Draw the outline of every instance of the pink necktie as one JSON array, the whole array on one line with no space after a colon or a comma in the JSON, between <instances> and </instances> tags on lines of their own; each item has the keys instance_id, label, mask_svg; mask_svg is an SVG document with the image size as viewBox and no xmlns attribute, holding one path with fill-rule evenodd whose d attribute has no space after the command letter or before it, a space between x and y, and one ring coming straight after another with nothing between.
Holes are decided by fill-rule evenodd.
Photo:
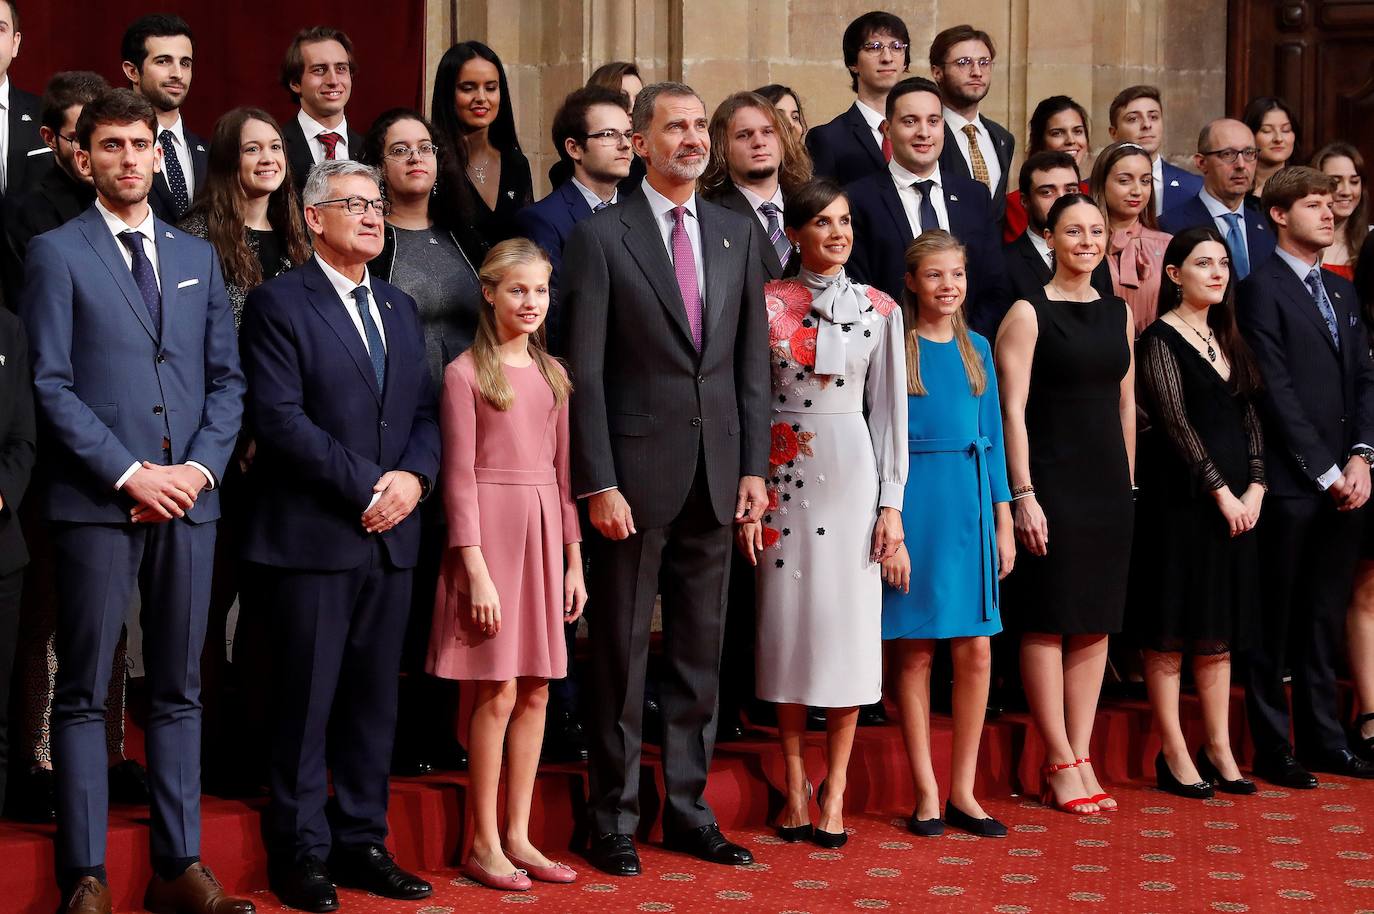
<instances>
[{"instance_id":1,"label":"pink necktie","mask_svg":"<svg viewBox=\"0 0 1374 914\"><path fill-rule=\"evenodd\" d=\"M702 345L702 305L693 250L684 222L686 211L686 206L676 206L671 211L675 221L671 233L671 247L675 274L685 308L695 347L700 352Z\"/></svg>"}]
</instances>

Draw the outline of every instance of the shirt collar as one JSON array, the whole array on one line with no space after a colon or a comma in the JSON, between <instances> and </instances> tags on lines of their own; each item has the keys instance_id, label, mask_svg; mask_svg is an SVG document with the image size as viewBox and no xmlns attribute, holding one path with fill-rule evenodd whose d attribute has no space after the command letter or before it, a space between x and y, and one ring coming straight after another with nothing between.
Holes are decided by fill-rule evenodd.
<instances>
[{"instance_id":1,"label":"shirt collar","mask_svg":"<svg viewBox=\"0 0 1374 914\"><path fill-rule=\"evenodd\" d=\"M854 107L860 114L871 129L878 130L880 126L886 118L884 114L875 110L862 101L856 99Z\"/></svg>"},{"instance_id":2,"label":"shirt collar","mask_svg":"<svg viewBox=\"0 0 1374 914\"><path fill-rule=\"evenodd\" d=\"M942 186L938 162L929 176L923 179L908 170L897 161L895 157L888 164L889 172L899 189L907 189L912 187L916 182L924 180L932 181L937 189Z\"/></svg>"},{"instance_id":3,"label":"shirt collar","mask_svg":"<svg viewBox=\"0 0 1374 914\"><path fill-rule=\"evenodd\" d=\"M1211 217L1215 218L1234 213L1242 213L1244 208L1244 201L1242 197L1240 206L1233 210L1210 194L1204 187L1199 191L1198 196Z\"/></svg>"},{"instance_id":4,"label":"shirt collar","mask_svg":"<svg viewBox=\"0 0 1374 914\"><path fill-rule=\"evenodd\" d=\"M110 231L117 236L129 231L134 231L144 236L147 240L155 243L155 222L151 207L147 209L144 219L136 226L129 226L121 218L110 211L97 199L95 205Z\"/></svg>"},{"instance_id":5,"label":"shirt collar","mask_svg":"<svg viewBox=\"0 0 1374 914\"><path fill-rule=\"evenodd\" d=\"M360 285L367 286L371 298L370 274L364 265L364 273L361 283L356 283L346 277L331 266L315 253L315 259L338 296L345 301L352 300L353 291Z\"/></svg>"},{"instance_id":6,"label":"shirt collar","mask_svg":"<svg viewBox=\"0 0 1374 914\"><path fill-rule=\"evenodd\" d=\"M784 201L780 185L775 190L774 194L766 200L749 189L736 184L735 186L749 203L752 210L757 213L760 206L767 202L773 204L777 209L780 215L784 210Z\"/></svg>"},{"instance_id":7,"label":"shirt collar","mask_svg":"<svg viewBox=\"0 0 1374 914\"><path fill-rule=\"evenodd\" d=\"M1319 267L1320 261L1312 264L1304 263L1294 255L1279 246L1275 246L1275 254L1290 267L1300 280L1305 281L1314 268Z\"/></svg>"},{"instance_id":8,"label":"shirt collar","mask_svg":"<svg viewBox=\"0 0 1374 914\"><path fill-rule=\"evenodd\" d=\"M957 134L962 133L965 126L972 123L981 134L987 132L979 114L975 114L974 118L968 120L958 113L947 107L943 107L943 118L950 126L952 131Z\"/></svg>"},{"instance_id":9,"label":"shirt collar","mask_svg":"<svg viewBox=\"0 0 1374 914\"><path fill-rule=\"evenodd\" d=\"M327 127L314 120L302 108L298 110L297 121L307 139L313 139L322 133L334 132L341 136L346 142L348 134L346 116L342 119L337 127Z\"/></svg>"},{"instance_id":10,"label":"shirt collar","mask_svg":"<svg viewBox=\"0 0 1374 914\"><path fill-rule=\"evenodd\" d=\"M1032 228L1028 227L1025 233L1030 241L1042 258L1048 260L1049 250L1048 242L1042 235L1035 232Z\"/></svg>"},{"instance_id":11,"label":"shirt collar","mask_svg":"<svg viewBox=\"0 0 1374 914\"><path fill-rule=\"evenodd\" d=\"M652 186L646 179L642 184L642 188L651 210L656 220L661 221L665 219L673 208L678 205L657 191ZM684 205L688 214L697 220L698 216L696 212L697 200L695 191Z\"/></svg>"},{"instance_id":12,"label":"shirt collar","mask_svg":"<svg viewBox=\"0 0 1374 914\"><path fill-rule=\"evenodd\" d=\"M11 84L6 73L3 77L0 77L0 109L9 110L11 91L10 93Z\"/></svg>"},{"instance_id":13,"label":"shirt collar","mask_svg":"<svg viewBox=\"0 0 1374 914\"><path fill-rule=\"evenodd\" d=\"M588 188L574 177L570 179L573 185L580 193L586 202L589 208L594 209L603 202L613 205L618 202L618 188L614 190L609 200L604 201L594 192Z\"/></svg>"},{"instance_id":14,"label":"shirt collar","mask_svg":"<svg viewBox=\"0 0 1374 914\"><path fill-rule=\"evenodd\" d=\"M163 127L160 123L158 126L158 139L164 130L170 132L173 136L176 145L183 149L187 146L184 133L184 121L178 112L177 120L170 127Z\"/></svg>"}]
</instances>

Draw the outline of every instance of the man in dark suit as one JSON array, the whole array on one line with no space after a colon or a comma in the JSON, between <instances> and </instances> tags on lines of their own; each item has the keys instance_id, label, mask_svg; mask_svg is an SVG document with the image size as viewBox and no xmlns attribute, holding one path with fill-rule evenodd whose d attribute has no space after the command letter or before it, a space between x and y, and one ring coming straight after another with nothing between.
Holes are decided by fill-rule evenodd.
<instances>
[{"instance_id":1,"label":"man in dark suit","mask_svg":"<svg viewBox=\"0 0 1374 914\"><path fill-rule=\"evenodd\" d=\"M887 12L873 11L860 16L848 25L842 39L843 59L851 78L851 88L857 96L854 104L828 123L811 128L806 135L806 145L812 157L815 175L831 178L842 186L884 168L887 156L880 128L883 121L887 94L910 67L910 37L905 23L897 16Z\"/></svg>"},{"instance_id":2,"label":"man in dark suit","mask_svg":"<svg viewBox=\"0 0 1374 914\"><path fill-rule=\"evenodd\" d=\"M243 551L257 593L273 621L275 722L271 768L271 803L265 817L272 888L286 905L309 911L333 911L338 904L334 883L401 900L428 897L431 886L397 867L384 845L401 652L420 537L420 519L413 511L438 477L439 449L435 390L426 364L423 334L414 300L365 268L381 250L384 202L376 169L345 159L318 165L305 186L305 217L316 255L305 264L253 290L245 304L241 341L249 391L247 410L258 446L247 485L251 498ZM330 768L335 794L327 804Z\"/></svg>"},{"instance_id":3,"label":"man in dark suit","mask_svg":"<svg viewBox=\"0 0 1374 914\"><path fill-rule=\"evenodd\" d=\"M53 525L58 597L57 681L51 729L58 804L57 875L69 912L109 912L110 896L104 866L107 819L107 783L104 709L114 647L137 585L142 607L144 660L151 704L147 725L148 771L152 788L151 854L154 874L144 905L185 914L247 914L252 902L229 899L200 861L200 712L198 663L204 641L219 501L218 484L240 429L243 390L232 315L214 249L155 218L147 201L160 155L153 107L129 90L114 90L86 105L77 124L78 168L95 182L97 205L64 226L32 240L21 312L30 336L37 406L47 445L39 497L44 518Z\"/></svg>"},{"instance_id":4,"label":"man in dark suit","mask_svg":"<svg viewBox=\"0 0 1374 914\"><path fill-rule=\"evenodd\" d=\"M847 187L854 228L854 244L847 270L855 280L874 286L900 300L904 286L905 266L904 256L907 245L925 229L940 227L952 233L967 248L968 272L967 311L971 327L991 338L1008 304L1000 237L986 186L971 179L948 173L941 164L944 129L941 99L936 84L922 77L911 77L898 84L889 95L885 130L893 151L893 160L884 171L868 176Z\"/></svg>"},{"instance_id":5,"label":"man in dark suit","mask_svg":"<svg viewBox=\"0 0 1374 914\"><path fill-rule=\"evenodd\" d=\"M191 88L194 47L194 38L188 25L180 17L166 14L150 14L135 20L125 32L121 46L123 71L132 88L152 104L158 119L158 142L163 152L161 176L155 178L150 202L158 217L171 222L179 221L190 208L198 189L204 186L209 158L208 143L185 127L180 111Z\"/></svg>"},{"instance_id":6,"label":"man in dark suit","mask_svg":"<svg viewBox=\"0 0 1374 914\"><path fill-rule=\"evenodd\" d=\"M0 309L0 810L4 809L9 758L9 719L10 687L18 639L20 603L24 570L29 558L18 514L33 469L36 439L32 386L27 339L20 318Z\"/></svg>"},{"instance_id":7,"label":"man in dark suit","mask_svg":"<svg viewBox=\"0 0 1374 914\"><path fill-rule=\"evenodd\" d=\"M996 57L995 46L989 34L964 23L944 30L933 39L929 52L930 70L944 100L944 142L940 162L944 173L973 179L984 185L991 195L993 212L998 222L1002 220L1015 141L1012 134L999 124L979 114L980 103L987 94Z\"/></svg>"},{"instance_id":8,"label":"man in dark suit","mask_svg":"<svg viewBox=\"0 0 1374 914\"><path fill-rule=\"evenodd\" d=\"M1335 239L1332 206L1335 179L1305 166L1282 170L1266 183L1263 202L1279 236L1276 251L1241 283L1237 318L1263 374L1267 493L1260 530L1262 620L1247 661L1246 704L1255 753L1254 770L1259 776L1289 788L1316 788L1315 771L1374 779L1374 766L1351 753L1340 717L1335 667L1344 644L1344 621L1360 546L1364 504L1370 495L1370 469L1374 454L1374 364L1370 360L1368 336L1352 284L1320 266L1320 253ZM1291 669L1291 744L1289 699L1283 676Z\"/></svg>"},{"instance_id":9,"label":"man in dark suit","mask_svg":"<svg viewBox=\"0 0 1374 914\"><path fill-rule=\"evenodd\" d=\"M1109 108L1109 134L1114 141L1136 143L1146 150L1152 158L1153 193L1152 198L1156 216L1162 216L1164 212L1194 197L1202 187L1202 177L1166 161L1161 152L1164 134L1164 122L1161 95L1157 87L1150 85L1135 85L1122 90L1113 100Z\"/></svg>"},{"instance_id":10,"label":"man in dark suit","mask_svg":"<svg viewBox=\"0 0 1374 914\"><path fill-rule=\"evenodd\" d=\"M1195 161L1203 176L1203 186L1196 196L1166 211L1160 222L1160 229L1173 235L1198 225L1214 225L1227 241L1231 256L1232 271L1238 279L1244 279L1254 267L1269 259L1275 248L1276 240L1259 200L1249 193L1253 184L1258 154L1253 132L1241 121L1223 118L1210 122L1200 133Z\"/></svg>"},{"instance_id":11,"label":"man in dark suit","mask_svg":"<svg viewBox=\"0 0 1374 914\"><path fill-rule=\"evenodd\" d=\"M0 149L3 153L3 165L0 169L0 202L13 200L33 186L51 168L51 155L39 135L38 127L40 104L37 96L14 87L7 72L20 49L22 35L19 30L19 15L12 0L0 0L0 107L5 113L0 119Z\"/></svg>"},{"instance_id":12,"label":"man in dark suit","mask_svg":"<svg viewBox=\"0 0 1374 914\"><path fill-rule=\"evenodd\" d=\"M1028 226L1025 232L1003 248L1008 287L1007 308L1014 301L1025 298L1043 289L1053 276L1052 256L1044 237L1049 211L1056 200L1065 195L1080 192L1080 176L1073 156L1062 151L1045 150L1028 157L1021 167L1018 186L1027 210ZM1094 271L1091 284L1104 298L1115 294L1108 265L1104 259Z\"/></svg>"},{"instance_id":13,"label":"man in dark suit","mask_svg":"<svg viewBox=\"0 0 1374 914\"><path fill-rule=\"evenodd\" d=\"M294 37L283 60L280 82L300 107L296 117L283 123L283 137L293 177L298 189L303 190L311 168L323 160L358 158L362 150L363 136L350 128L344 111L350 98L355 65L352 42L344 31L324 26L315 26L303 30Z\"/></svg>"},{"instance_id":14,"label":"man in dark suit","mask_svg":"<svg viewBox=\"0 0 1374 914\"><path fill-rule=\"evenodd\" d=\"M578 224L566 248L562 299L569 318L570 363L576 386L572 406L574 491L589 502L590 590L600 609L590 620L595 705L590 776L591 862L614 876L641 872L632 836L638 824L643 687L656 591L661 593L666 672L661 683L665 796L663 818L666 845L712 862L737 865L753 862L749 851L725 840L703 798L716 730L716 705L732 522L763 515L768 444L768 342L754 224L747 218L700 199L694 191L711 149L704 106L691 87L659 82L640 91L633 112L635 152L648 163L644 185L620 204Z\"/></svg>"}]
</instances>

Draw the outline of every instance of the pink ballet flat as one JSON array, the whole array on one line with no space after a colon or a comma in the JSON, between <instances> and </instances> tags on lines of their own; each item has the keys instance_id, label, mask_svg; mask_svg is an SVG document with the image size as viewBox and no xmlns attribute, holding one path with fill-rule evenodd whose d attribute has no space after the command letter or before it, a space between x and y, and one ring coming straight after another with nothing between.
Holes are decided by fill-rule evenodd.
<instances>
[{"instance_id":1,"label":"pink ballet flat","mask_svg":"<svg viewBox=\"0 0 1374 914\"><path fill-rule=\"evenodd\" d=\"M462 866L461 871L467 877L480 884L493 889L508 891L529 891L532 887L532 883L523 869L517 869L510 874L502 875L494 874L488 871L476 860L475 856L469 856Z\"/></svg>"},{"instance_id":2,"label":"pink ballet flat","mask_svg":"<svg viewBox=\"0 0 1374 914\"><path fill-rule=\"evenodd\" d=\"M543 867L534 865L507 854L508 859L521 870L527 873L531 879L547 883L564 884L573 883L577 877L576 871L566 865L556 862L549 866Z\"/></svg>"}]
</instances>

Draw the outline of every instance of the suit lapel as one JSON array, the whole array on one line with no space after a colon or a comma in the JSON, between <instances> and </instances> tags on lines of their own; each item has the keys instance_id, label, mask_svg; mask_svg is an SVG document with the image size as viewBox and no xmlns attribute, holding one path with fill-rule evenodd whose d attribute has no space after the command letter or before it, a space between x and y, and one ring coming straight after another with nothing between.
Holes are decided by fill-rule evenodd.
<instances>
[{"instance_id":1,"label":"suit lapel","mask_svg":"<svg viewBox=\"0 0 1374 914\"><path fill-rule=\"evenodd\" d=\"M694 345L692 334L672 264L662 242L662 236L644 193L636 193L617 208L622 208L621 219L627 230L623 240L627 249L640 268L647 281L662 305L688 341ZM705 234L703 230L703 250L706 246Z\"/></svg>"},{"instance_id":2,"label":"suit lapel","mask_svg":"<svg viewBox=\"0 0 1374 914\"><path fill-rule=\"evenodd\" d=\"M381 396L384 411L399 387L393 376L404 363L417 361L401 351L406 337L405 330L391 300L391 287L374 276L371 285L382 320L386 350L386 370L384 388Z\"/></svg>"},{"instance_id":3,"label":"suit lapel","mask_svg":"<svg viewBox=\"0 0 1374 914\"><path fill-rule=\"evenodd\" d=\"M22 135L19 124L23 113L11 87L11 104L7 112L9 146L6 158L6 186L5 191L8 196L11 183L22 174L24 162L22 162L28 150L20 149L21 143L17 142Z\"/></svg>"},{"instance_id":4,"label":"suit lapel","mask_svg":"<svg viewBox=\"0 0 1374 914\"><path fill-rule=\"evenodd\" d=\"M309 302L338 337L354 363L368 390L380 401L382 393L377 389L376 378L368 353L356 326L320 267L312 258L303 277ZM379 303L379 310L388 311L385 305Z\"/></svg>"},{"instance_id":5,"label":"suit lapel","mask_svg":"<svg viewBox=\"0 0 1374 914\"><path fill-rule=\"evenodd\" d=\"M1051 274L1043 259L1035 248L1033 243L1027 235L1023 233L1016 241L1017 249L1032 271L1032 275L1043 284L1049 281Z\"/></svg>"},{"instance_id":6,"label":"suit lapel","mask_svg":"<svg viewBox=\"0 0 1374 914\"><path fill-rule=\"evenodd\" d=\"M99 211L92 206L80 218L82 231L97 256L104 264L112 278L123 294L129 306L150 337L156 342L159 335L153 324L143 297L134 281L130 268L124 263L122 254L116 249L116 242Z\"/></svg>"},{"instance_id":7,"label":"suit lapel","mask_svg":"<svg viewBox=\"0 0 1374 914\"><path fill-rule=\"evenodd\" d=\"M1299 279L1286 263L1276 257L1269 263L1270 275L1278 287L1282 289L1289 299L1291 305L1305 317L1319 332L1321 338L1333 354L1338 356L1335 343L1331 337L1329 328L1317 305L1303 281ZM1342 331L1339 311L1337 311L1338 333Z\"/></svg>"},{"instance_id":8,"label":"suit lapel","mask_svg":"<svg viewBox=\"0 0 1374 914\"><path fill-rule=\"evenodd\" d=\"M871 162L879 168L886 164L883 157L881 144L876 144L869 124L853 104L845 113L846 120L858 143L867 153Z\"/></svg>"},{"instance_id":9,"label":"suit lapel","mask_svg":"<svg viewBox=\"0 0 1374 914\"><path fill-rule=\"evenodd\" d=\"M754 212L748 200L740 190L731 184L727 193L718 202L721 206L734 211L752 220L751 225L759 219L758 214ZM774 280L781 278L783 267L766 229L760 235L764 242L760 255L769 279Z\"/></svg>"},{"instance_id":10,"label":"suit lapel","mask_svg":"<svg viewBox=\"0 0 1374 914\"><path fill-rule=\"evenodd\" d=\"M903 243L903 247L912 240L913 236L911 226L900 198L894 181L890 174L885 174L879 182L880 196L896 228Z\"/></svg>"},{"instance_id":11,"label":"suit lapel","mask_svg":"<svg viewBox=\"0 0 1374 914\"><path fill-rule=\"evenodd\" d=\"M966 160L958 145L957 137L949 124L945 123L943 128L944 132L944 145L939 162L942 171L973 180L972 174Z\"/></svg>"},{"instance_id":12,"label":"suit lapel","mask_svg":"<svg viewBox=\"0 0 1374 914\"><path fill-rule=\"evenodd\" d=\"M728 291L723 284L726 273L725 262L729 257L728 253L730 242L716 208L697 197L697 209L700 222L705 293L703 297L703 350L711 338L710 330L723 310ZM737 239L737 243L744 245L744 239Z\"/></svg>"},{"instance_id":13,"label":"suit lapel","mask_svg":"<svg viewBox=\"0 0 1374 914\"><path fill-rule=\"evenodd\" d=\"M557 189L568 209L568 215L573 225L592 215L592 210L579 190L573 184L571 178Z\"/></svg>"},{"instance_id":14,"label":"suit lapel","mask_svg":"<svg viewBox=\"0 0 1374 914\"><path fill-rule=\"evenodd\" d=\"M160 330L163 337L168 335L172 320L176 319L176 300L179 294L179 283L186 278L182 269L182 258L178 256L179 243L166 224L154 217L154 244L158 257L158 274L160 282L162 326Z\"/></svg>"}]
</instances>

